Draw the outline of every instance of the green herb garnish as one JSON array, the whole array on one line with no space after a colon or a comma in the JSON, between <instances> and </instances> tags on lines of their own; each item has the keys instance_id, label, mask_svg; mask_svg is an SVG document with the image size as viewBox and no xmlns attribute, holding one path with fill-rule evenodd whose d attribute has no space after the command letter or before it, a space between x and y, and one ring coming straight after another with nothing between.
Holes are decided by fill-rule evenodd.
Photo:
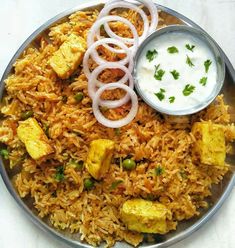
<instances>
[{"instance_id":1,"label":"green herb garnish","mask_svg":"<svg viewBox=\"0 0 235 248\"><path fill-rule=\"evenodd\" d=\"M182 178L183 179L187 179L188 176L187 175L185 171L183 170L182 169L179 173Z\"/></svg>"},{"instance_id":2,"label":"green herb garnish","mask_svg":"<svg viewBox=\"0 0 235 248\"><path fill-rule=\"evenodd\" d=\"M207 77L202 77L199 82L202 86L205 86L207 82Z\"/></svg>"},{"instance_id":3,"label":"green herb garnish","mask_svg":"<svg viewBox=\"0 0 235 248\"><path fill-rule=\"evenodd\" d=\"M49 125L46 123L44 123L43 126L43 130L47 137L50 138L49 131Z\"/></svg>"},{"instance_id":4,"label":"green herb garnish","mask_svg":"<svg viewBox=\"0 0 235 248\"><path fill-rule=\"evenodd\" d=\"M62 102L65 103L67 102L68 98L66 95L63 95L62 98Z\"/></svg>"},{"instance_id":5,"label":"green herb garnish","mask_svg":"<svg viewBox=\"0 0 235 248\"><path fill-rule=\"evenodd\" d=\"M188 55L187 56L186 63L191 67L195 66L194 65Z\"/></svg>"},{"instance_id":6,"label":"green herb garnish","mask_svg":"<svg viewBox=\"0 0 235 248\"><path fill-rule=\"evenodd\" d=\"M8 159L9 157L9 153L7 149L0 149L0 154L4 159Z\"/></svg>"},{"instance_id":7,"label":"green herb garnish","mask_svg":"<svg viewBox=\"0 0 235 248\"><path fill-rule=\"evenodd\" d=\"M150 62L154 60L154 57L155 59L158 53L154 48L154 50L150 51L152 50L148 50L146 56L147 60Z\"/></svg>"},{"instance_id":8,"label":"green herb garnish","mask_svg":"<svg viewBox=\"0 0 235 248\"><path fill-rule=\"evenodd\" d=\"M155 69L154 78L157 80L161 81L163 76L164 76L165 72L164 70L160 69L159 70L160 64L156 65L158 66L155 65Z\"/></svg>"},{"instance_id":9,"label":"green herb garnish","mask_svg":"<svg viewBox=\"0 0 235 248\"><path fill-rule=\"evenodd\" d=\"M62 166L58 166L56 169L55 179L59 182L63 180L64 178L64 167Z\"/></svg>"},{"instance_id":10,"label":"green herb garnish","mask_svg":"<svg viewBox=\"0 0 235 248\"><path fill-rule=\"evenodd\" d=\"M175 101L175 97L174 96L170 96L172 97L169 97L169 102L172 103Z\"/></svg>"},{"instance_id":11,"label":"green herb garnish","mask_svg":"<svg viewBox=\"0 0 235 248\"><path fill-rule=\"evenodd\" d=\"M117 180L113 182L110 187L110 190L112 190L116 189L119 184L123 183L123 180Z\"/></svg>"},{"instance_id":12,"label":"green herb garnish","mask_svg":"<svg viewBox=\"0 0 235 248\"><path fill-rule=\"evenodd\" d=\"M155 97L156 95L161 102L165 97L164 92L165 94L165 90L161 88L159 92L158 93L154 93L155 95Z\"/></svg>"},{"instance_id":13,"label":"green herb garnish","mask_svg":"<svg viewBox=\"0 0 235 248\"><path fill-rule=\"evenodd\" d=\"M195 86L188 84L187 84L183 90L182 92L184 96L189 96L192 92L193 94L194 89L195 91Z\"/></svg>"},{"instance_id":14,"label":"green herb garnish","mask_svg":"<svg viewBox=\"0 0 235 248\"><path fill-rule=\"evenodd\" d=\"M167 49L168 53L172 54L177 53L180 51L174 46L171 47L168 47Z\"/></svg>"},{"instance_id":15,"label":"green herb garnish","mask_svg":"<svg viewBox=\"0 0 235 248\"><path fill-rule=\"evenodd\" d=\"M180 75L179 72L178 72L175 70L171 71L170 72L176 81L178 79Z\"/></svg>"},{"instance_id":16,"label":"green herb garnish","mask_svg":"<svg viewBox=\"0 0 235 248\"><path fill-rule=\"evenodd\" d=\"M84 181L84 188L88 190L91 190L94 186L95 183L93 179L91 178L86 178Z\"/></svg>"},{"instance_id":17,"label":"green herb garnish","mask_svg":"<svg viewBox=\"0 0 235 248\"><path fill-rule=\"evenodd\" d=\"M84 165L84 161L80 160L76 160L72 159L68 162L68 166L70 166L80 171L82 170Z\"/></svg>"},{"instance_id":18,"label":"green herb garnish","mask_svg":"<svg viewBox=\"0 0 235 248\"><path fill-rule=\"evenodd\" d=\"M212 61L208 59L209 60L207 60L204 62L205 72L208 73L210 65L212 64Z\"/></svg>"},{"instance_id":19,"label":"green herb garnish","mask_svg":"<svg viewBox=\"0 0 235 248\"><path fill-rule=\"evenodd\" d=\"M191 45L191 46L188 44L186 44L185 47L192 52L193 52L193 50L195 47L195 45Z\"/></svg>"},{"instance_id":20,"label":"green herb garnish","mask_svg":"<svg viewBox=\"0 0 235 248\"><path fill-rule=\"evenodd\" d=\"M104 31L104 25L103 23L100 27L101 30Z\"/></svg>"},{"instance_id":21,"label":"green herb garnish","mask_svg":"<svg viewBox=\"0 0 235 248\"><path fill-rule=\"evenodd\" d=\"M162 175L164 172L164 168L160 166L157 166L155 169L155 174L158 176Z\"/></svg>"},{"instance_id":22,"label":"green herb garnish","mask_svg":"<svg viewBox=\"0 0 235 248\"><path fill-rule=\"evenodd\" d=\"M21 114L21 119L24 120L29 119L27 118L33 117L34 114L35 113L31 110L23 112Z\"/></svg>"},{"instance_id":23,"label":"green herb garnish","mask_svg":"<svg viewBox=\"0 0 235 248\"><path fill-rule=\"evenodd\" d=\"M114 129L115 135L119 136L121 132L121 129L120 128L116 128Z\"/></svg>"}]
</instances>

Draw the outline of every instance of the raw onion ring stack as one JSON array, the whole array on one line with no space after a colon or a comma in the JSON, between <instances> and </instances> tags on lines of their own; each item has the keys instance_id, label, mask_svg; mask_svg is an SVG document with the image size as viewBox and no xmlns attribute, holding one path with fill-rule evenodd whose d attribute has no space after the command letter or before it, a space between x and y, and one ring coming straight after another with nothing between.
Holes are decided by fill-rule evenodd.
<instances>
[{"instance_id":1,"label":"raw onion ring stack","mask_svg":"<svg viewBox=\"0 0 235 248\"><path fill-rule=\"evenodd\" d=\"M133 79L131 73L133 69L133 58L137 49L141 42L143 42L146 37L156 30L158 22L158 14L156 6L151 0L135 0L144 5L149 11L151 18L151 22L150 24L146 13L141 8L127 1L113 0L109 0L101 11L96 21L88 32L87 41L88 48L84 56L83 63L83 70L88 80L88 93L93 101L92 108L97 121L107 127L114 128L118 128L128 124L133 120L137 113L138 109L138 99L136 94L133 89L134 87ZM135 11L139 14L143 21L143 27L144 29L142 35L139 37L135 26L128 20L122 17L115 15L109 15L110 11L117 8L127 8ZM127 103L131 99L132 104L131 108L127 116L119 120L110 120L103 116L99 108L99 106L110 108L117 108ZM119 81L106 84L101 82L97 79L100 73L107 69L118 69L126 73ZM127 38L119 36L112 31L108 23L111 22L121 22L128 26L132 33L133 38ZM107 61L99 55L96 49L99 46L103 46L111 52L119 54L126 54L126 57L117 62ZM105 90L112 90L118 88L126 91L125 96L118 100L102 100L100 97ZM88 63L90 57L99 65L91 72ZM100 29L102 25L105 31L110 38L103 38L100 34ZM124 83L129 82L129 87ZM109 45L113 45L121 49L119 49Z\"/></svg>"}]
</instances>

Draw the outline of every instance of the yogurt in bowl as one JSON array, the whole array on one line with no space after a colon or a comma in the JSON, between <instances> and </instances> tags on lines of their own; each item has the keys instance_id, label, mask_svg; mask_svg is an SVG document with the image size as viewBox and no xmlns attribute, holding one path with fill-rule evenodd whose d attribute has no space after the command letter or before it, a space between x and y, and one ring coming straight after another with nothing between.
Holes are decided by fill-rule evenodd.
<instances>
[{"instance_id":1,"label":"yogurt in bowl","mask_svg":"<svg viewBox=\"0 0 235 248\"><path fill-rule=\"evenodd\" d=\"M194 113L206 107L219 93L223 85L225 74L225 66L219 49L215 42L205 33L192 27L177 25L164 28L157 31L148 37L142 44L137 52L134 71L135 85L138 92L145 102L160 112L172 115L184 115Z\"/></svg>"}]
</instances>

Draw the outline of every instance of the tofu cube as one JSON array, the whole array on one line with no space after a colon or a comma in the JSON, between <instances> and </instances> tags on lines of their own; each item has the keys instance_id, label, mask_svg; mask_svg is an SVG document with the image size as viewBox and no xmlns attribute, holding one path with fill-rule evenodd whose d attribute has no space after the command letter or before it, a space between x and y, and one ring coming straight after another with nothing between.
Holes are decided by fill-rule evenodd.
<instances>
[{"instance_id":1,"label":"tofu cube","mask_svg":"<svg viewBox=\"0 0 235 248\"><path fill-rule=\"evenodd\" d=\"M126 201L122 206L120 210L121 218L129 230L146 233L156 233L163 234L167 232L167 227L166 218L169 211L163 204L146 200L140 199L132 199Z\"/></svg>"},{"instance_id":2,"label":"tofu cube","mask_svg":"<svg viewBox=\"0 0 235 248\"><path fill-rule=\"evenodd\" d=\"M226 151L225 140L225 136L223 127L220 125L211 123L210 121L206 122L195 122L192 128L192 133L194 136L196 140L194 146L192 150L193 160L196 161L200 160L199 161L204 164L215 166L224 166L225 164Z\"/></svg>"},{"instance_id":3,"label":"tofu cube","mask_svg":"<svg viewBox=\"0 0 235 248\"><path fill-rule=\"evenodd\" d=\"M26 148L27 151L32 158L36 160L41 158L53 152L53 148L49 145L47 137L38 123L35 118L30 118L26 120L21 122L20 123L17 129L17 134L20 140L25 144Z\"/></svg>"},{"instance_id":4,"label":"tofu cube","mask_svg":"<svg viewBox=\"0 0 235 248\"><path fill-rule=\"evenodd\" d=\"M110 165L114 149L114 147L115 143L111 140L105 139L98 139L91 142L90 147L85 165L87 170L92 176L93 177L98 180L102 178L108 170Z\"/></svg>"},{"instance_id":5,"label":"tofu cube","mask_svg":"<svg viewBox=\"0 0 235 248\"><path fill-rule=\"evenodd\" d=\"M69 77L81 63L83 59L83 56L86 50L86 42L83 38L73 34L71 34L68 38L53 55L49 62L51 66L56 73L60 78L65 79Z\"/></svg>"}]
</instances>

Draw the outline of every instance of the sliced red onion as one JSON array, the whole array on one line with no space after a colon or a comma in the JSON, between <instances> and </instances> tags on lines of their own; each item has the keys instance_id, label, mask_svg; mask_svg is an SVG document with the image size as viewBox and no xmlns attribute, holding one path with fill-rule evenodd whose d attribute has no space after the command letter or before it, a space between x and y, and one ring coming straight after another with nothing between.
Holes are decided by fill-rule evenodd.
<instances>
[{"instance_id":1,"label":"sliced red onion","mask_svg":"<svg viewBox=\"0 0 235 248\"><path fill-rule=\"evenodd\" d=\"M114 2L110 3L102 9L99 15L98 19L99 19L109 14L109 13L112 9L119 8L126 8L131 9L135 11L140 14L141 18L143 19L144 25L144 29L143 33L141 37L139 37L139 42L141 43L147 36L149 32L149 22L147 16L143 10L137 6L127 2L121 1L119 2ZM111 30L107 22L106 24L105 22L104 26L106 33L111 37L120 40L125 43L133 43L133 38L124 38L117 35Z\"/></svg>"},{"instance_id":2,"label":"sliced red onion","mask_svg":"<svg viewBox=\"0 0 235 248\"><path fill-rule=\"evenodd\" d=\"M91 28L89 32L87 38L87 43L89 48L95 41L95 36L100 33L98 31L99 30L101 25L103 25L108 22L117 21L119 21L125 24L130 28L133 35L133 45L131 48L134 52L137 50L139 43L139 37L137 31L132 23L128 20L122 17L113 15L114 16L107 16L103 17L95 22ZM120 53L124 52L122 51L119 50L121 49L113 49L115 48L110 49L110 46L108 49L113 52ZM117 36L120 38L116 39L121 41L121 37ZM94 53L98 55L97 51L94 51Z\"/></svg>"},{"instance_id":3,"label":"sliced red onion","mask_svg":"<svg viewBox=\"0 0 235 248\"><path fill-rule=\"evenodd\" d=\"M136 93L129 87L123 84L115 83L111 83L102 87L97 91L93 100L93 104L92 104L94 116L95 116L98 122L107 127L114 128L119 128L126 125L132 121L135 117L137 113L138 109L138 99ZM100 97L102 93L106 90L111 89L116 89L114 88L119 88L124 90L130 95L132 103L131 109L127 116L122 119L113 121L108 119L104 117L99 108L100 102Z\"/></svg>"},{"instance_id":4,"label":"sliced red onion","mask_svg":"<svg viewBox=\"0 0 235 248\"><path fill-rule=\"evenodd\" d=\"M149 27L149 35L154 32L157 28L158 24L158 11L156 5L153 1L149 0L135 0L137 1L144 4L148 9L151 17L151 23Z\"/></svg>"},{"instance_id":5,"label":"sliced red onion","mask_svg":"<svg viewBox=\"0 0 235 248\"><path fill-rule=\"evenodd\" d=\"M158 23L158 11L156 5L153 1L149 0L135 0L130 2L133 3L138 2L143 4L148 8L151 18L151 23L149 29L149 35L156 30ZM108 7L111 4L115 3L115 4L119 3L122 4L123 2L124 1L116 0L110 0L105 4L104 8Z\"/></svg>"},{"instance_id":6,"label":"sliced red onion","mask_svg":"<svg viewBox=\"0 0 235 248\"><path fill-rule=\"evenodd\" d=\"M123 43L115 39L109 38L105 38L101 40L99 40L97 41L90 46L87 50L84 56L83 61L83 70L87 78L89 77L91 73L89 69L88 62L90 56L92 56L93 60L99 65L110 62L100 57L97 52L95 53L97 45L98 46L108 44L113 44L119 46L127 55L125 58L117 62L123 65L128 64L129 62L128 68L131 72L133 68L133 58L131 52L127 46Z\"/></svg>"},{"instance_id":7,"label":"sliced red onion","mask_svg":"<svg viewBox=\"0 0 235 248\"><path fill-rule=\"evenodd\" d=\"M103 64L95 68L95 69L91 74L88 81L88 92L89 96L93 99L96 93L96 87L103 87L108 85L97 80L98 75L104 70L107 69L120 69L125 72L125 74L122 79L116 82L111 82L114 83L123 84L127 82L128 79L129 81L129 87L133 90L134 86L133 78L130 72L125 66L120 64L116 62L108 62L110 63ZM119 107L126 103L130 100L129 94L126 94L125 96L118 100L100 100L100 105L106 107L110 108L114 108Z\"/></svg>"}]
</instances>

